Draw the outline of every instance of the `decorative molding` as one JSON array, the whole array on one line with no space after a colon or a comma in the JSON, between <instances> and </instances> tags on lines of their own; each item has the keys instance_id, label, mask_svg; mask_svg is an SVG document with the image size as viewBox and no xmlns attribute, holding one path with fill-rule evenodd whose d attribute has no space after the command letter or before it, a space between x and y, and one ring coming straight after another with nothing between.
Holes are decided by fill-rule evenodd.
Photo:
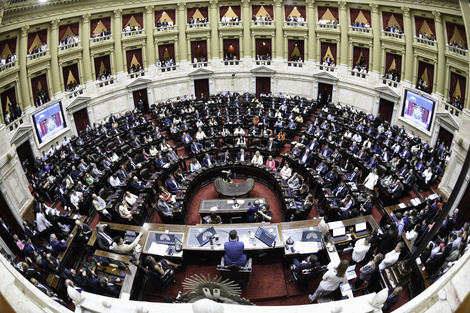
<instances>
[{"instance_id":1,"label":"decorative molding","mask_svg":"<svg viewBox=\"0 0 470 313\"><path fill-rule=\"evenodd\" d=\"M180 2L176 5L178 6L178 10L180 11L184 11L186 7L186 3L184 2Z\"/></svg>"},{"instance_id":2,"label":"decorative molding","mask_svg":"<svg viewBox=\"0 0 470 313\"><path fill-rule=\"evenodd\" d=\"M379 5L375 3L371 3L370 5L372 13L378 13L379 11L378 9Z\"/></svg>"},{"instance_id":3,"label":"decorative molding","mask_svg":"<svg viewBox=\"0 0 470 313\"><path fill-rule=\"evenodd\" d=\"M307 8L314 8L314 6L315 0L306 0Z\"/></svg>"},{"instance_id":4,"label":"decorative molding","mask_svg":"<svg viewBox=\"0 0 470 313\"><path fill-rule=\"evenodd\" d=\"M439 11L433 10L432 13L434 16L436 22L441 23L442 19L441 21L441 13Z\"/></svg>"},{"instance_id":5,"label":"decorative molding","mask_svg":"<svg viewBox=\"0 0 470 313\"><path fill-rule=\"evenodd\" d=\"M283 3L283 0L276 0L272 1L274 2L276 7L281 7Z\"/></svg>"},{"instance_id":6,"label":"decorative molding","mask_svg":"<svg viewBox=\"0 0 470 313\"><path fill-rule=\"evenodd\" d=\"M85 23L89 23L90 21L91 14L89 13L85 13L82 17L82 22Z\"/></svg>"},{"instance_id":7,"label":"decorative molding","mask_svg":"<svg viewBox=\"0 0 470 313\"><path fill-rule=\"evenodd\" d=\"M241 4L242 3L244 7L249 7L250 3L250 0L241 0Z\"/></svg>"},{"instance_id":8,"label":"decorative molding","mask_svg":"<svg viewBox=\"0 0 470 313\"><path fill-rule=\"evenodd\" d=\"M122 13L122 9L119 8L113 11L114 15L114 18L121 18Z\"/></svg>"},{"instance_id":9,"label":"decorative molding","mask_svg":"<svg viewBox=\"0 0 470 313\"><path fill-rule=\"evenodd\" d=\"M147 14L151 14L153 13L154 5L149 5L145 7L146 11Z\"/></svg>"},{"instance_id":10,"label":"decorative molding","mask_svg":"<svg viewBox=\"0 0 470 313\"><path fill-rule=\"evenodd\" d=\"M277 72L273 69L266 66L259 66L249 71L252 73L255 74L267 74L272 75L276 73Z\"/></svg>"},{"instance_id":11,"label":"decorative molding","mask_svg":"<svg viewBox=\"0 0 470 313\"><path fill-rule=\"evenodd\" d=\"M211 0L209 1L211 9L217 9L218 7L218 0Z\"/></svg>"},{"instance_id":12,"label":"decorative molding","mask_svg":"<svg viewBox=\"0 0 470 313\"><path fill-rule=\"evenodd\" d=\"M339 8L342 10L347 10L347 2L345 1L338 1Z\"/></svg>"},{"instance_id":13,"label":"decorative molding","mask_svg":"<svg viewBox=\"0 0 470 313\"><path fill-rule=\"evenodd\" d=\"M27 37L28 35L29 25L25 25L21 27L21 37Z\"/></svg>"},{"instance_id":14,"label":"decorative molding","mask_svg":"<svg viewBox=\"0 0 470 313\"><path fill-rule=\"evenodd\" d=\"M313 77L319 79L317 80L328 81L330 82L333 81L335 82L339 80L337 77L332 74L328 72L322 71L323 72L316 73L312 75Z\"/></svg>"},{"instance_id":15,"label":"decorative molding","mask_svg":"<svg viewBox=\"0 0 470 313\"><path fill-rule=\"evenodd\" d=\"M375 89L379 94L388 96L395 99L399 99L400 98L400 94L396 93L393 89L388 86L378 86L380 87L376 87Z\"/></svg>"},{"instance_id":16,"label":"decorative molding","mask_svg":"<svg viewBox=\"0 0 470 313\"><path fill-rule=\"evenodd\" d=\"M58 26L60 21L59 19L55 19L51 21L51 30L57 30L58 28Z\"/></svg>"},{"instance_id":17,"label":"decorative molding","mask_svg":"<svg viewBox=\"0 0 470 313\"><path fill-rule=\"evenodd\" d=\"M402 7L401 8L402 12L403 10L403 16L406 17L411 17L410 10L410 8L405 6L404 6Z\"/></svg>"}]
</instances>

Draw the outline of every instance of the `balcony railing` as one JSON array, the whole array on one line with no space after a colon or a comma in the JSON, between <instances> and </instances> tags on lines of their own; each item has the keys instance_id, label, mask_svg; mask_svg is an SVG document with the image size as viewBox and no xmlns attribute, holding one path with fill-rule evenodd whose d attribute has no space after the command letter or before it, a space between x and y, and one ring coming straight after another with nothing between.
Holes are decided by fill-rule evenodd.
<instances>
[{"instance_id":1,"label":"balcony railing","mask_svg":"<svg viewBox=\"0 0 470 313\"><path fill-rule=\"evenodd\" d=\"M17 61L12 61L14 62L10 62L2 66L0 66L0 72L2 72L9 69L14 68L16 65Z\"/></svg>"},{"instance_id":2,"label":"balcony railing","mask_svg":"<svg viewBox=\"0 0 470 313\"><path fill-rule=\"evenodd\" d=\"M240 64L240 60L224 60L223 63L225 66L233 66L238 65Z\"/></svg>"},{"instance_id":3,"label":"balcony railing","mask_svg":"<svg viewBox=\"0 0 470 313\"><path fill-rule=\"evenodd\" d=\"M399 84L399 82L396 82L396 81L385 78L382 78L382 83L385 85L387 85L391 87L397 88Z\"/></svg>"},{"instance_id":4,"label":"balcony railing","mask_svg":"<svg viewBox=\"0 0 470 313\"><path fill-rule=\"evenodd\" d=\"M159 68L162 73L166 73L170 72L175 71L179 68L179 65L175 64L167 66L163 66L159 67Z\"/></svg>"},{"instance_id":5,"label":"balcony railing","mask_svg":"<svg viewBox=\"0 0 470 313\"><path fill-rule=\"evenodd\" d=\"M37 52L39 53L29 54L27 57L28 60L31 61L32 61L45 56L47 55L48 50L44 50L46 51Z\"/></svg>"},{"instance_id":6,"label":"balcony railing","mask_svg":"<svg viewBox=\"0 0 470 313\"><path fill-rule=\"evenodd\" d=\"M71 99L83 94L85 89L85 87L81 87L71 91L67 91L65 92L65 96L67 99Z\"/></svg>"},{"instance_id":7,"label":"balcony railing","mask_svg":"<svg viewBox=\"0 0 470 313\"><path fill-rule=\"evenodd\" d=\"M167 26L155 27L156 31L159 32L172 31L176 29L176 25L170 25L172 26Z\"/></svg>"},{"instance_id":8,"label":"balcony railing","mask_svg":"<svg viewBox=\"0 0 470 313\"><path fill-rule=\"evenodd\" d=\"M367 78L367 73L363 72L360 72L355 70L351 70L350 72L352 77L356 77L363 78L363 79Z\"/></svg>"},{"instance_id":9,"label":"balcony railing","mask_svg":"<svg viewBox=\"0 0 470 313\"><path fill-rule=\"evenodd\" d=\"M329 29L338 30L340 29L340 25L335 24L331 24L317 23L317 28L324 29Z\"/></svg>"},{"instance_id":10,"label":"balcony railing","mask_svg":"<svg viewBox=\"0 0 470 313\"><path fill-rule=\"evenodd\" d=\"M462 111L451 104L446 102L445 104L444 102L444 110L448 111L451 114L457 117L462 113Z\"/></svg>"},{"instance_id":11,"label":"balcony railing","mask_svg":"<svg viewBox=\"0 0 470 313\"><path fill-rule=\"evenodd\" d=\"M415 37L416 42L420 44L422 44L433 47L437 47L437 42L435 40L431 40L423 38Z\"/></svg>"},{"instance_id":12,"label":"balcony railing","mask_svg":"<svg viewBox=\"0 0 470 313\"><path fill-rule=\"evenodd\" d=\"M112 38L112 35L108 35L106 36L102 36L90 38L90 44L97 43L105 42L109 42Z\"/></svg>"},{"instance_id":13,"label":"balcony railing","mask_svg":"<svg viewBox=\"0 0 470 313\"><path fill-rule=\"evenodd\" d=\"M372 33L372 28L358 27L350 26L350 27L353 32L366 33Z\"/></svg>"},{"instance_id":14,"label":"balcony railing","mask_svg":"<svg viewBox=\"0 0 470 313\"><path fill-rule=\"evenodd\" d=\"M196 63L192 63L194 69L195 68L208 67L208 62L194 62Z\"/></svg>"},{"instance_id":15,"label":"balcony railing","mask_svg":"<svg viewBox=\"0 0 470 313\"><path fill-rule=\"evenodd\" d=\"M110 78L103 80L97 80L96 84L99 88L107 86L114 84L115 79L116 78L111 76Z\"/></svg>"},{"instance_id":16,"label":"balcony railing","mask_svg":"<svg viewBox=\"0 0 470 313\"><path fill-rule=\"evenodd\" d=\"M22 124L26 121L24 119L25 115L24 112L21 117L18 118L13 121L10 122L7 126L7 127L9 130L11 132L15 130Z\"/></svg>"},{"instance_id":17,"label":"balcony railing","mask_svg":"<svg viewBox=\"0 0 470 313\"><path fill-rule=\"evenodd\" d=\"M292 27L307 27L307 22L303 21L305 22L296 22L290 21L288 22L286 21L284 22L285 26Z\"/></svg>"},{"instance_id":18,"label":"balcony railing","mask_svg":"<svg viewBox=\"0 0 470 313\"><path fill-rule=\"evenodd\" d=\"M402 38L404 38L404 34L396 33L392 32L382 31L383 35L388 38L404 39Z\"/></svg>"},{"instance_id":19,"label":"balcony railing","mask_svg":"<svg viewBox=\"0 0 470 313\"><path fill-rule=\"evenodd\" d=\"M205 28L210 28L209 22L205 23L199 23L189 24L188 22L187 27L189 29L193 29L202 28L207 29Z\"/></svg>"},{"instance_id":20,"label":"balcony railing","mask_svg":"<svg viewBox=\"0 0 470 313\"><path fill-rule=\"evenodd\" d=\"M252 25L259 26L274 26L274 21L260 21L256 20L258 21L252 21Z\"/></svg>"},{"instance_id":21,"label":"balcony railing","mask_svg":"<svg viewBox=\"0 0 470 313\"><path fill-rule=\"evenodd\" d=\"M287 65L288 67L297 68L302 68L304 64L302 61L287 61Z\"/></svg>"},{"instance_id":22,"label":"balcony railing","mask_svg":"<svg viewBox=\"0 0 470 313\"><path fill-rule=\"evenodd\" d=\"M78 42L70 43L71 44L62 45L58 47L59 52L62 51L63 51L73 48L78 47L78 46L80 42L79 40Z\"/></svg>"},{"instance_id":23,"label":"balcony railing","mask_svg":"<svg viewBox=\"0 0 470 313\"><path fill-rule=\"evenodd\" d=\"M143 31L145 30L140 29L142 30L135 30L126 32L122 32L122 36L125 37L129 37L133 36L140 35L145 32Z\"/></svg>"},{"instance_id":24,"label":"balcony railing","mask_svg":"<svg viewBox=\"0 0 470 313\"><path fill-rule=\"evenodd\" d=\"M141 71L130 73L128 74L128 78L131 79L137 78L140 77L144 77L145 75L145 70L141 70Z\"/></svg>"},{"instance_id":25,"label":"balcony railing","mask_svg":"<svg viewBox=\"0 0 470 313\"><path fill-rule=\"evenodd\" d=\"M447 48L449 52L457 54L465 57L467 55L468 51L467 49L463 49L449 45L447 43Z\"/></svg>"},{"instance_id":26,"label":"balcony railing","mask_svg":"<svg viewBox=\"0 0 470 313\"><path fill-rule=\"evenodd\" d=\"M258 65L271 65L272 61L273 60L255 60L255 64Z\"/></svg>"},{"instance_id":27,"label":"balcony railing","mask_svg":"<svg viewBox=\"0 0 470 313\"><path fill-rule=\"evenodd\" d=\"M333 72L335 72L336 68L335 66L321 65L319 65L319 69L322 71Z\"/></svg>"},{"instance_id":28,"label":"balcony railing","mask_svg":"<svg viewBox=\"0 0 470 313\"><path fill-rule=\"evenodd\" d=\"M243 25L241 21L236 21L224 22L220 21L219 24L222 27L228 27L241 26Z\"/></svg>"}]
</instances>

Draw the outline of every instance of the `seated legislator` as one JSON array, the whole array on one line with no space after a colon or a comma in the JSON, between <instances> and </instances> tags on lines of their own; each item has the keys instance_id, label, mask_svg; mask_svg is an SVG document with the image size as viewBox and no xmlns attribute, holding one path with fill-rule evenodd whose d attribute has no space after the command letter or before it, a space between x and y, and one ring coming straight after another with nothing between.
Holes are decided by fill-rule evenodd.
<instances>
[{"instance_id":1,"label":"seated legislator","mask_svg":"<svg viewBox=\"0 0 470 313\"><path fill-rule=\"evenodd\" d=\"M167 270L172 269L172 270L176 269L180 267L180 265L172 262L168 260L162 258L161 260L157 262L152 256L146 256L145 259L145 263L148 268L153 271L156 272L162 276L164 275Z\"/></svg>"},{"instance_id":2,"label":"seated legislator","mask_svg":"<svg viewBox=\"0 0 470 313\"><path fill-rule=\"evenodd\" d=\"M236 160L239 162L248 162L249 160L249 156L247 152L246 153L244 149L240 149L240 152L238 152Z\"/></svg>"},{"instance_id":3,"label":"seated legislator","mask_svg":"<svg viewBox=\"0 0 470 313\"><path fill-rule=\"evenodd\" d=\"M95 194L93 194L92 197L92 204L95 209L98 213L103 214L107 216L110 216L110 214L106 209L106 202L100 197Z\"/></svg>"},{"instance_id":4,"label":"seated legislator","mask_svg":"<svg viewBox=\"0 0 470 313\"><path fill-rule=\"evenodd\" d=\"M327 174L328 170L328 166L325 163L325 161L322 161L315 169L317 173L318 174L323 177Z\"/></svg>"},{"instance_id":5,"label":"seated legislator","mask_svg":"<svg viewBox=\"0 0 470 313\"><path fill-rule=\"evenodd\" d=\"M121 184L121 182L119 178L116 174L112 174L110 178L109 177L109 182L112 187L115 188L120 186Z\"/></svg>"},{"instance_id":6,"label":"seated legislator","mask_svg":"<svg viewBox=\"0 0 470 313\"><path fill-rule=\"evenodd\" d=\"M67 249L67 245L65 241L66 240L58 240L57 236L55 234L51 234L50 237L50 244L53 250L59 253Z\"/></svg>"},{"instance_id":7,"label":"seated legislator","mask_svg":"<svg viewBox=\"0 0 470 313\"><path fill-rule=\"evenodd\" d=\"M138 245L138 243L140 240L143 234L141 232L131 244L125 244L123 239L121 236L117 236L113 238L114 243L113 244L113 250L118 253L125 254L132 254L134 250Z\"/></svg>"},{"instance_id":8,"label":"seated legislator","mask_svg":"<svg viewBox=\"0 0 470 313\"><path fill-rule=\"evenodd\" d=\"M132 187L136 189L135 190L139 192L144 189L145 189L145 187L143 183L139 181L137 177L135 176L134 175L132 183Z\"/></svg>"},{"instance_id":9,"label":"seated legislator","mask_svg":"<svg viewBox=\"0 0 470 313\"><path fill-rule=\"evenodd\" d=\"M224 243L225 255L225 265L236 265L242 267L246 264L247 256L243 253L244 249L244 243L239 241L238 240L237 230L231 230L229 233L229 241Z\"/></svg>"},{"instance_id":10,"label":"seated legislator","mask_svg":"<svg viewBox=\"0 0 470 313\"><path fill-rule=\"evenodd\" d=\"M168 188L168 191L172 193L176 193L177 192L180 185L176 180L172 174L169 175L169 176L166 184Z\"/></svg>"},{"instance_id":11,"label":"seated legislator","mask_svg":"<svg viewBox=\"0 0 470 313\"><path fill-rule=\"evenodd\" d=\"M264 162L263 157L260 153L259 151L256 151L254 156L253 157L251 161L254 165L263 165Z\"/></svg>"},{"instance_id":12,"label":"seated legislator","mask_svg":"<svg viewBox=\"0 0 470 313\"><path fill-rule=\"evenodd\" d=\"M216 164L217 164L217 162L215 158L207 153L206 153L202 161L203 161L203 165L206 167L211 167Z\"/></svg>"},{"instance_id":13,"label":"seated legislator","mask_svg":"<svg viewBox=\"0 0 470 313\"><path fill-rule=\"evenodd\" d=\"M130 220L133 218L131 213L128 209L128 205L126 200L124 199L119 206L119 209L118 207L120 217L123 218Z\"/></svg>"},{"instance_id":14,"label":"seated legislator","mask_svg":"<svg viewBox=\"0 0 470 313\"><path fill-rule=\"evenodd\" d=\"M276 163L272 156L273 155L269 155L267 160L266 163L266 167L273 170L274 171L276 171Z\"/></svg>"},{"instance_id":15,"label":"seated legislator","mask_svg":"<svg viewBox=\"0 0 470 313\"><path fill-rule=\"evenodd\" d=\"M317 255L313 254L312 254L300 262L297 258L293 258L292 260L294 267L295 272L300 275L300 273L301 275L303 270L311 269L316 267L321 266L321 264L318 260L318 259Z\"/></svg>"},{"instance_id":16,"label":"seated legislator","mask_svg":"<svg viewBox=\"0 0 470 313\"><path fill-rule=\"evenodd\" d=\"M312 157L309 149L306 149L305 151L299 159L299 163L304 165L305 167L309 167L310 164L312 160Z\"/></svg>"},{"instance_id":17,"label":"seated legislator","mask_svg":"<svg viewBox=\"0 0 470 313\"><path fill-rule=\"evenodd\" d=\"M156 205L157 209L164 217L170 219L170 221L173 217L173 206L166 201L165 200L163 195L161 194L160 193L158 201Z\"/></svg>"},{"instance_id":18,"label":"seated legislator","mask_svg":"<svg viewBox=\"0 0 470 313\"><path fill-rule=\"evenodd\" d=\"M268 141L266 146L266 150L270 151L274 151L276 148L276 141L275 143L274 138L270 137Z\"/></svg>"},{"instance_id":19,"label":"seated legislator","mask_svg":"<svg viewBox=\"0 0 470 313\"><path fill-rule=\"evenodd\" d=\"M106 230L110 227L106 224L101 224L97 225L97 242L100 249L107 250L112 250L114 249L113 245L114 241L113 240L106 232Z\"/></svg>"},{"instance_id":20,"label":"seated legislator","mask_svg":"<svg viewBox=\"0 0 470 313\"><path fill-rule=\"evenodd\" d=\"M395 182L388 187L387 192L390 194L391 198L395 199L399 197L401 194L403 190L400 179L397 179Z\"/></svg>"},{"instance_id":21,"label":"seated legislator","mask_svg":"<svg viewBox=\"0 0 470 313\"><path fill-rule=\"evenodd\" d=\"M220 155L219 160L220 163L224 164L230 162L231 162L231 156L229 151L224 152L226 153Z\"/></svg>"},{"instance_id":22,"label":"seated legislator","mask_svg":"<svg viewBox=\"0 0 470 313\"><path fill-rule=\"evenodd\" d=\"M201 169L202 166L201 165L197 159L195 157L190 163L190 171L193 172L197 171L197 170Z\"/></svg>"}]
</instances>

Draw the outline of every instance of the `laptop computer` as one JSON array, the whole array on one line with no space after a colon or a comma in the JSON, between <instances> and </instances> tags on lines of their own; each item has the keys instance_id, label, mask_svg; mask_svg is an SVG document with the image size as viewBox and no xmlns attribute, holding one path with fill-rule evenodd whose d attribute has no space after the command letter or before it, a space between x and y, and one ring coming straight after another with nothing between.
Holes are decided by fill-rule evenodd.
<instances>
[{"instance_id":1,"label":"laptop computer","mask_svg":"<svg viewBox=\"0 0 470 313\"><path fill-rule=\"evenodd\" d=\"M176 241L175 240L175 235L172 233L155 233L155 240L157 244L170 245L175 245Z\"/></svg>"},{"instance_id":2,"label":"laptop computer","mask_svg":"<svg viewBox=\"0 0 470 313\"><path fill-rule=\"evenodd\" d=\"M339 228L334 228L333 231L333 238L334 242L336 242L343 241L347 239L346 234L346 229L345 227L341 227Z\"/></svg>"},{"instance_id":3,"label":"laptop computer","mask_svg":"<svg viewBox=\"0 0 470 313\"><path fill-rule=\"evenodd\" d=\"M355 231L356 237L360 237L368 235L367 225L366 222L361 223L355 224Z\"/></svg>"},{"instance_id":4,"label":"laptop computer","mask_svg":"<svg viewBox=\"0 0 470 313\"><path fill-rule=\"evenodd\" d=\"M322 232L319 230L303 230L302 234L302 238L301 241L304 242L313 241L317 242L321 241L322 237Z\"/></svg>"},{"instance_id":5,"label":"laptop computer","mask_svg":"<svg viewBox=\"0 0 470 313\"><path fill-rule=\"evenodd\" d=\"M210 241L210 238L212 238L215 236L216 232L213 226L209 226L198 234L197 233L196 237L198 241L201 246L205 245L206 243Z\"/></svg>"},{"instance_id":6,"label":"laptop computer","mask_svg":"<svg viewBox=\"0 0 470 313\"><path fill-rule=\"evenodd\" d=\"M267 245L271 247L276 238L276 236L270 232L269 231L269 230L262 226L259 226L255 234L255 237Z\"/></svg>"}]
</instances>

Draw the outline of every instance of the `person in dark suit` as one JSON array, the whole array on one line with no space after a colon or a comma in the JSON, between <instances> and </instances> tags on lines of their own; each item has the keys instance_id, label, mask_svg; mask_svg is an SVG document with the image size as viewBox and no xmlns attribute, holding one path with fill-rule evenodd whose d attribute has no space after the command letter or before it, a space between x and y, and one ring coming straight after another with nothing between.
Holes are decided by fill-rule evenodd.
<instances>
[{"instance_id":1,"label":"person in dark suit","mask_svg":"<svg viewBox=\"0 0 470 313\"><path fill-rule=\"evenodd\" d=\"M224 154L220 155L219 160L220 163L227 163L231 161L231 156L229 151L226 151Z\"/></svg>"},{"instance_id":2,"label":"person in dark suit","mask_svg":"<svg viewBox=\"0 0 470 313\"><path fill-rule=\"evenodd\" d=\"M106 230L110 227L106 224L101 224L97 226L97 242L100 249L105 250L113 250L113 245L114 241L113 240L106 232Z\"/></svg>"},{"instance_id":3,"label":"person in dark suit","mask_svg":"<svg viewBox=\"0 0 470 313\"><path fill-rule=\"evenodd\" d=\"M139 181L137 177L135 176L133 177L132 186L138 191L140 191L144 189L145 187L143 183Z\"/></svg>"},{"instance_id":4,"label":"person in dark suit","mask_svg":"<svg viewBox=\"0 0 470 313\"><path fill-rule=\"evenodd\" d=\"M65 241L66 240L60 240L60 242L55 234L51 234L50 237L50 245L51 245L53 250L59 253L67 249L67 245Z\"/></svg>"},{"instance_id":5,"label":"person in dark suit","mask_svg":"<svg viewBox=\"0 0 470 313\"><path fill-rule=\"evenodd\" d=\"M343 180L333 191L335 198L334 202L335 201L337 202L343 199L346 195L348 191L348 190Z\"/></svg>"},{"instance_id":6,"label":"person in dark suit","mask_svg":"<svg viewBox=\"0 0 470 313\"><path fill-rule=\"evenodd\" d=\"M395 289L391 290L389 290L389 293L387 299L384 304L382 308L382 312L385 313L386 313L390 312L391 308L398 302L399 296L402 291L402 287L401 286L397 286Z\"/></svg>"},{"instance_id":7,"label":"person in dark suit","mask_svg":"<svg viewBox=\"0 0 470 313\"><path fill-rule=\"evenodd\" d=\"M305 151L299 159L299 163L302 164L304 164L305 167L308 167L310 165L312 158L311 153L310 155L310 150L306 149Z\"/></svg>"},{"instance_id":8,"label":"person in dark suit","mask_svg":"<svg viewBox=\"0 0 470 313\"><path fill-rule=\"evenodd\" d=\"M168 163L166 159L167 158L165 158L160 154L156 160L155 163L156 170L158 171L162 170L164 165L167 163Z\"/></svg>"},{"instance_id":9,"label":"person in dark suit","mask_svg":"<svg viewBox=\"0 0 470 313\"><path fill-rule=\"evenodd\" d=\"M243 150L245 149L241 149L240 152L238 152L236 160L239 162L248 162L250 160L249 157L248 153Z\"/></svg>"},{"instance_id":10,"label":"person in dark suit","mask_svg":"<svg viewBox=\"0 0 470 313\"><path fill-rule=\"evenodd\" d=\"M395 183L392 185L388 187L388 192L393 199L398 198L401 194L403 190L400 179L397 179Z\"/></svg>"},{"instance_id":11,"label":"person in dark suit","mask_svg":"<svg viewBox=\"0 0 470 313\"><path fill-rule=\"evenodd\" d=\"M118 170L117 175L120 180L121 181L125 181L127 178L129 174L127 172L123 165L120 166L122 167Z\"/></svg>"},{"instance_id":12,"label":"person in dark suit","mask_svg":"<svg viewBox=\"0 0 470 313\"><path fill-rule=\"evenodd\" d=\"M126 164L127 169L131 171L135 171L137 168L137 163L133 158L129 156L127 161Z\"/></svg>"},{"instance_id":13,"label":"person in dark suit","mask_svg":"<svg viewBox=\"0 0 470 313\"><path fill-rule=\"evenodd\" d=\"M203 161L203 165L207 167L210 167L217 163L216 159L212 156L207 153L206 153L202 161Z\"/></svg>"},{"instance_id":14,"label":"person in dark suit","mask_svg":"<svg viewBox=\"0 0 470 313\"><path fill-rule=\"evenodd\" d=\"M238 236L236 230L231 230L229 233L229 241L224 243L225 255L225 265L231 265L244 266L246 262L247 258L246 254L243 253L244 247L244 243L238 241Z\"/></svg>"},{"instance_id":15,"label":"person in dark suit","mask_svg":"<svg viewBox=\"0 0 470 313\"><path fill-rule=\"evenodd\" d=\"M276 149L276 141L275 143L274 138L270 137L267 143L266 148L268 151L272 151Z\"/></svg>"},{"instance_id":16,"label":"person in dark suit","mask_svg":"<svg viewBox=\"0 0 470 313\"><path fill-rule=\"evenodd\" d=\"M179 185L177 181L175 180L173 175L171 174L170 173L167 183L168 191L172 193L176 193L178 191Z\"/></svg>"},{"instance_id":17,"label":"person in dark suit","mask_svg":"<svg viewBox=\"0 0 470 313\"><path fill-rule=\"evenodd\" d=\"M367 195L366 197L366 201L361 205L359 211L360 209L360 215L363 216L369 215L373 207L373 202L370 195Z\"/></svg>"},{"instance_id":18,"label":"person in dark suit","mask_svg":"<svg viewBox=\"0 0 470 313\"><path fill-rule=\"evenodd\" d=\"M328 171L328 167L323 160L316 168L317 169L315 169L318 174L323 177L324 176L326 175ZM331 179L331 176L330 177Z\"/></svg>"},{"instance_id":19,"label":"person in dark suit","mask_svg":"<svg viewBox=\"0 0 470 313\"><path fill-rule=\"evenodd\" d=\"M311 254L305 259L301 261L300 262L297 258L293 258L293 264L295 267L294 271L298 274L302 274L303 269L304 270L309 269L317 267L321 265L318 261L318 259L317 255L313 254Z\"/></svg>"},{"instance_id":20,"label":"person in dark suit","mask_svg":"<svg viewBox=\"0 0 470 313\"><path fill-rule=\"evenodd\" d=\"M196 154L202 151L203 149L203 147L201 143L194 141L193 141L191 145L191 152L195 154Z\"/></svg>"}]
</instances>

